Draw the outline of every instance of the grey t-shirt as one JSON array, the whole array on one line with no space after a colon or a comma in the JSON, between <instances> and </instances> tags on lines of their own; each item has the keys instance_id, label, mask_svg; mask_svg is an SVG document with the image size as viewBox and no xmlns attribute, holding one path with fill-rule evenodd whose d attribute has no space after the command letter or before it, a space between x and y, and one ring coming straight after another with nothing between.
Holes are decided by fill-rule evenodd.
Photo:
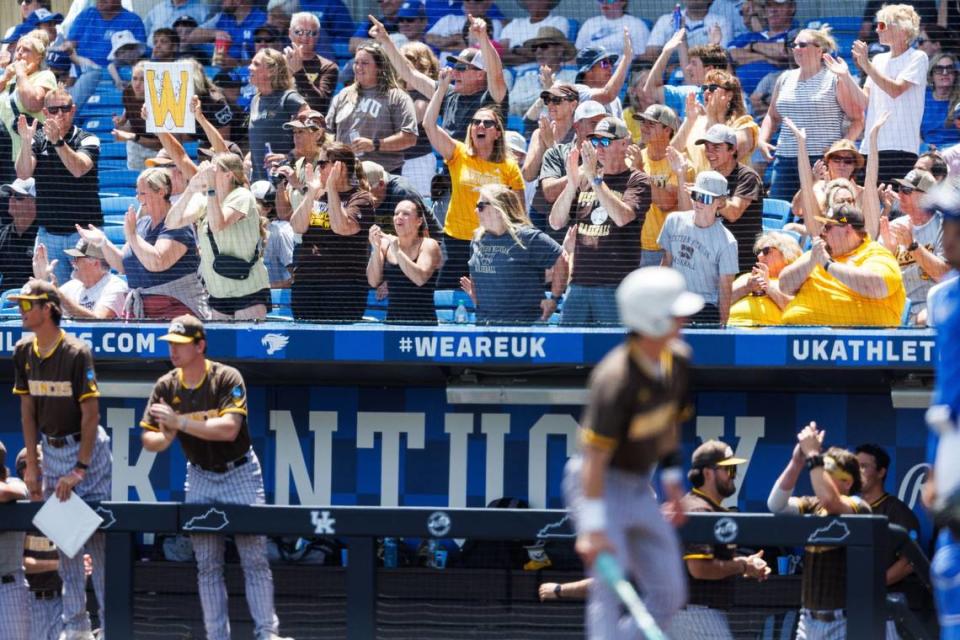
<instances>
[{"instance_id":1,"label":"grey t-shirt","mask_svg":"<svg viewBox=\"0 0 960 640\"><path fill-rule=\"evenodd\" d=\"M923 271L912 255L902 246L897 249L896 255L902 272L904 285L908 299L912 302L911 315L915 314L925 307L928 292L937 283L930 276ZM891 225L911 224L912 231L914 240L933 254L943 258L943 245L942 241L943 231L941 214L934 214L926 224L919 226L912 225L906 215L894 221Z\"/></svg>"},{"instance_id":2,"label":"grey t-shirt","mask_svg":"<svg viewBox=\"0 0 960 640\"><path fill-rule=\"evenodd\" d=\"M326 117L328 125L334 132L337 141L348 145L359 137L371 139L383 139L400 131L418 135L418 130L413 101L408 93L395 88L384 93L376 88L359 89L359 96L352 86L340 91L333 99ZM378 163L389 172L398 172L402 167L404 160L404 152L372 151L360 154L363 160L369 160Z\"/></svg>"},{"instance_id":3,"label":"grey t-shirt","mask_svg":"<svg viewBox=\"0 0 960 640\"><path fill-rule=\"evenodd\" d=\"M703 296L706 302L715 306L718 304L719 278L723 275L737 275L738 269L737 242L732 233L718 220L708 227L704 228L694 225L694 211L672 212L667 216L658 239L658 244L672 256L672 267L684 276L688 290Z\"/></svg>"},{"instance_id":4,"label":"grey t-shirt","mask_svg":"<svg viewBox=\"0 0 960 640\"><path fill-rule=\"evenodd\" d=\"M497 109L505 123L509 110L509 94L505 95L504 100L498 104L487 90L473 94L459 94L450 86L447 91L441 110L441 126L457 141L464 142L469 124L476 111L484 107Z\"/></svg>"},{"instance_id":5,"label":"grey t-shirt","mask_svg":"<svg viewBox=\"0 0 960 640\"><path fill-rule=\"evenodd\" d=\"M477 320L481 322L500 323L532 323L537 321L541 315L540 302L544 297L544 270L554 265L562 250L559 244L541 231L533 227L522 227L517 232L521 247L508 232L498 236L488 233L471 242L472 254L469 260L470 276L474 284L477 300Z\"/></svg>"},{"instance_id":6,"label":"grey t-shirt","mask_svg":"<svg viewBox=\"0 0 960 640\"><path fill-rule=\"evenodd\" d=\"M292 131L282 130L282 125L290 120L306 102L300 94L293 90L282 92L275 92L268 95L255 95L251 103L249 125L249 145L252 162L252 181L270 179L264 167L264 157L267 152L266 145L270 144L270 153L288 154L293 148Z\"/></svg>"},{"instance_id":7,"label":"grey t-shirt","mask_svg":"<svg viewBox=\"0 0 960 640\"><path fill-rule=\"evenodd\" d=\"M292 265L295 248L299 242L299 238L288 221L275 219L270 222L268 229L268 238L263 257L268 273L270 283L287 280L293 276L288 268Z\"/></svg>"}]
</instances>

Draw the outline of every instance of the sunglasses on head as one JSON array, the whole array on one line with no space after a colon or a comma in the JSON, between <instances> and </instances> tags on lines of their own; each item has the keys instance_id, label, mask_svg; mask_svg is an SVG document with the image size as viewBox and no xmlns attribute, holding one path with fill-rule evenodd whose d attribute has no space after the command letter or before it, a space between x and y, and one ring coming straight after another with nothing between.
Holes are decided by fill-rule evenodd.
<instances>
[{"instance_id":1,"label":"sunglasses on head","mask_svg":"<svg viewBox=\"0 0 960 640\"><path fill-rule=\"evenodd\" d=\"M698 191L694 191L691 195L694 202L700 203L706 205L710 205L715 201L715 196Z\"/></svg>"},{"instance_id":2,"label":"sunglasses on head","mask_svg":"<svg viewBox=\"0 0 960 640\"><path fill-rule=\"evenodd\" d=\"M313 30L295 29L297 30L293 30L293 34L298 37L316 37L319 31Z\"/></svg>"},{"instance_id":3,"label":"sunglasses on head","mask_svg":"<svg viewBox=\"0 0 960 640\"><path fill-rule=\"evenodd\" d=\"M713 83L709 84L705 84L701 86L702 93L706 93L716 91L722 88L719 84Z\"/></svg>"},{"instance_id":4,"label":"sunglasses on head","mask_svg":"<svg viewBox=\"0 0 960 640\"><path fill-rule=\"evenodd\" d=\"M856 164L856 158L852 156L847 156L833 155L829 158L829 162L834 162L839 164L850 165Z\"/></svg>"},{"instance_id":5,"label":"sunglasses on head","mask_svg":"<svg viewBox=\"0 0 960 640\"><path fill-rule=\"evenodd\" d=\"M472 125L484 128L497 128L497 121L490 119L480 119L474 118L470 120Z\"/></svg>"},{"instance_id":6,"label":"sunglasses on head","mask_svg":"<svg viewBox=\"0 0 960 640\"><path fill-rule=\"evenodd\" d=\"M45 107L44 108L47 112L52 114L61 113L67 113L71 111L74 105L70 104L68 105L53 105Z\"/></svg>"},{"instance_id":7,"label":"sunglasses on head","mask_svg":"<svg viewBox=\"0 0 960 640\"><path fill-rule=\"evenodd\" d=\"M477 211L482 211L486 209L487 207L491 206L491 203L486 201L478 201L475 207Z\"/></svg>"},{"instance_id":8,"label":"sunglasses on head","mask_svg":"<svg viewBox=\"0 0 960 640\"><path fill-rule=\"evenodd\" d=\"M941 65L939 64L934 66L934 73L937 74L947 75L955 73L956 69L954 65Z\"/></svg>"},{"instance_id":9,"label":"sunglasses on head","mask_svg":"<svg viewBox=\"0 0 960 640\"><path fill-rule=\"evenodd\" d=\"M590 137L589 140L594 147L609 147L612 141L611 139L605 137L598 136L594 137Z\"/></svg>"}]
</instances>

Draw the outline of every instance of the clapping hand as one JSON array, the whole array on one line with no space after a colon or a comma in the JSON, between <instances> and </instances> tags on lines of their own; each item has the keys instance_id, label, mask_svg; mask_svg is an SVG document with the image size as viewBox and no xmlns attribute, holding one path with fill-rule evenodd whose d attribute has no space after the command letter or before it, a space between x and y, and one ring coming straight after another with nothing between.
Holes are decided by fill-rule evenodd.
<instances>
[{"instance_id":1,"label":"clapping hand","mask_svg":"<svg viewBox=\"0 0 960 640\"><path fill-rule=\"evenodd\" d=\"M539 68L539 77L542 90L549 90L553 85L555 81L554 75L552 69L547 65L541 65Z\"/></svg>"},{"instance_id":2,"label":"clapping hand","mask_svg":"<svg viewBox=\"0 0 960 640\"><path fill-rule=\"evenodd\" d=\"M467 294L468 294L476 307L477 304L476 289L474 283L470 277L466 276L462 276L459 281L461 289Z\"/></svg>"},{"instance_id":3,"label":"clapping hand","mask_svg":"<svg viewBox=\"0 0 960 640\"><path fill-rule=\"evenodd\" d=\"M824 53L822 59L826 68L832 73L840 77L847 75L849 75L849 68L845 60L841 57L835 57L828 53Z\"/></svg>"},{"instance_id":4,"label":"clapping hand","mask_svg":"<svg viewBox=\"0 0 960 640\"><path fill-rule=\"evenodd\" d=\"M771 569L763 558L764 552L761 548L761 550L749 556L744 557L745 563L745 569L744 576L756 579L761 582L766 580L771 573Z\"/></svg>"},{"instance_id":5,"label":"clapping hand","mask_svg":"<svg viewBox=\"0 0 960 640\"><path fill-rule=\"evenodd\" d=\"M129 206L124 218L124 234L125 240L129 243L137 236L137 213L133 206Z\"/></svg>"},{"instance_id":6,"label":"clapping hand","mask_svg":"<svg viewBox=\"0 0 960 640\"><path fill-rule=\"evenodd\" d=\"M687 161L683 154L679 150L669 145L666 150L667 159L672 171L677 176L678 180L681 185L685 182L687 171Z\"/></svg>"},{"instance_id":7,"label":"clapping hand","mask_svg":"<svg viewBox=\"0 0 960 640\"><path fill-rule=\"evenodd\" d=\"M910 246L914 241L914 237L911 226L910 224L895 224L897 223L889 225L889 229L892 233L897 245L904 247Z\"/></svg>"},{"instance_id":8,"label":"clapping hand","mask_svg":"<svg viewBox=\"0 0 960 640\"><path fill-rule=\"evenodd\" d=\"M751 292L759 294L765 294L769 285L769 271L766 264L758 262L752 269L749 281Z\"/></svg>"},{"instance_id":9,"label":"clapping hand","mask_svg":"<svg viewBox=\"0 0 960 640\"><path fill-rule=\"evenodd\" d=\"M379 225L372 225L369 230L368 235L368 242L375 251L379 251L381 246L381 241L384 235Z\"/></svg>"},{"instance_id":10,"label":"clapping hand","mask_svg":"<svg viewBox=\"0 0 960 640\"><path fill-rule=\"evenodd\" d=\"M551 121L545 116L540 116L538 124L538 129L541 142L544 148L552 147L556 142L556 123Z\"/></svg>"},{"instance_id":11,"label":"clapping hand","mask_svg":"<svg viewBox=\"0 0 960 640\"><path fill-rule=\"evenodd\" d=\"M305 167L305 184L310 192L312 192L315 196L324 192L324 183L322 179L322 170L319 166L315 167L312 163L307 163Z\"/></svg>"},{"instance_id":12,"label":"clapping hand","mask_svg":"<svg viewBox=\"0 0 960 640\"><path fill-rule=\"evenodd\" d=\"M333 163L326 181L326 187L327 193L336 192L338 191L337 186L346 176L346 170L345 166L342 162L338 161Z\"/></svg>"},{"instance_id":13,"label":"clapping hand","mask_svg":"<svg viewBox=\"0 0 960 640\"><path fill-rule=\"evenodd\" d=\"M56 284L55 270L58 260L48 261L48 254L46 246L42 243L38 243L32 259L33 276L40 280L52 282Z\"/></svg>"},{"instance_id":14,"label":"clapping hand","mask_svg":"<svg viewBox=\"0 0 960 640\"><path fill-rule=\"evenodd\" d=\"M822 238L818 237L811 240L811 260L816 264L823 266L830 258L826 243Z\"/></svg>"},{"instance_id":15,"label":"clapping hand","mask_svg":"<svg viewBox=\"0 0 960 640\"><path fill-rule=\"evenodd\" d=\"M629 144L625 152L625 163L634 171L644 171L644 166L641 147L636 144ZM650 184L656 184L652 179Z\"/></svg>"},{"instance_id":16,"label":"clapping hand","mask_svg":"<svg viewBox=\"0 0 960 640\"><path fill-rule=\"evenodd\" d=\"M58 142L62 139L63 135L60 124L53 118L47 118L43 125L46 139L52 144Z\"/></svg>"},{"instance_id":17,"label":"clapping hand","mask_svg":"<svg viewBox=\"0 0 960 640\"><path fill-rule=\"evenodd\" d=\"M695 118L698 116L706 115L705 107L698 101L696 92L689 92L685 99L685 119Z\"/></svg>"},{"instance_id":18,"label":"clapping hand","mask_svg":"<svg viewBox=\"0 0 960 640\"><path fill-rule=\"evenodd\" d=\"M39 124L39 120L33 119L29 125L25 115L21 114L18 119L17 124L17 130L23 144L30 144L36 133Z\"/></svg>"},{"instance_id":19,"label":"clapping hand","mask_svg":"<svg viewBox=\"0 0 960 640\"><path fill-rule=\"evenodd\" d=\"M566 161L566 172L568 183L573 185L574 187L579 188L580 184L580 167L579 163L580 159L580 151L574 146L568 155Z\"/></svg>"},{"instance_id":20,"label":"clapping hand","mask_svg":"<svg viewBox=\"0 0 960 640\"><path fill-rule=\"evenodd\" d=\"M283 53L284 54L289 71L294 74L300 71L303 67L303 62L306 56L301 45L294 44L293 46L284 48ZM375 28L375 27L370 29L371 33Z\"/></svg>"},{"instance_id":21,"label":"clapping hand","mask_svg":"<svg viewBox=\"0 0 960 640\"><path fill-rule=\"evenodd\" d=\"M102 230L91 224L86 228L84 228L79 225L75 225L76 230L79 235L90 244L96 247L103 247L107 240L106 236Z\"/></svg>"},{"instance_id":22,"label":"clapping hand","mask_svg":"<svg viewBox=\"0 0 960 640\"><path fill-rule=\"evenodd\" d=\"M580 170L583 175L587 180L591 181L597 176L598 162L596 150L591 142L585 140L581 145L580 150L580 154L583 160Z\"/></svg>"},{"instance_id":23,"label":"clapping hand","mask_svg":"<svg viewBox=\"0 0 960 640\"><path fill-rule=\"evenodd\" d=\"M857 66L866 71L870 64L868 44L861 40L858 40L853 43L851 50L852 56Z\"/></svg>"},{"instance_id":24,"label":"clapping hand","mask_svg":"<svg viewBox=\"0 0 960 640\"><path fill-rule=\"evenodd\" d=\"M686 35L686 28L681 28L673 34L663 46L663 51L671 53L681 46Z\"/></svg>"},{"instance_id":25,"label":"clapping hand","mask_svg":"<svg viewBox=\"0 0 960 640\"><path fill-rule=\"evenodd\" d=\"M797 437L798 442L801 452L806 458L820 453L825 434L825 431L817 429L816 422L812 421L800 431Z\"/></svg>"}]
</instances>

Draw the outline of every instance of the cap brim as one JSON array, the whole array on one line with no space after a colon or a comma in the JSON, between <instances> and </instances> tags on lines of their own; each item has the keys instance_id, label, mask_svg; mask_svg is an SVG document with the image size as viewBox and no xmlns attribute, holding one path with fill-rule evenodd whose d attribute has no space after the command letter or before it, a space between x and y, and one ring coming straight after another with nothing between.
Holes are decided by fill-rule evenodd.
<instances>
[{"instance_id":1,"label":"cap brim","mask_svg":"<svg viewBox=\"0 0 960 640\"><path fill-rule=\"evenodd\" d=\"M179 344L186 344L194 342L194 338L188 336L184 336L179 334L167 334L158 338L159 340Z\"/></svg>"},{"instance_id":2,"label":"cap brim","mask_svg":"<svg viewBox=\"0 0 960 640\"><path fill-rule=\"evenodd\" d=\"M731 457L717 463L715 466L733 466L745 463L748 460L734 457Z\"/></svg>"},{"instance_id":3,"label":"cap brim","mask_svg":"<svg viewBox=\"0 0 960 640\"><path fill-rule=\"evenodd\" d=\"M171 166L175 164L173 160L167 159L161 159L149 158L144 161L145 166L149 168Z\"/></svg>"},{"instance_id":4,"label":"cap brim","mask_svg":"<svg viewBox=\"0 0 960 640\"><path fill-rule=\"evenodd\" d=\"M479 70L483 71L484 69L474 63L473 61L467 60L458 56L448 56L448 60L450 60L473 67L475 70Z\"/></svg>"},{"instance_id":5,"label":"cap brim","mask_svg":"<svg viewBox=\"0 0 960 640\"><path fill-rule=\"evenodd\" d=\"M66 249L63 254L73 257L89 257L82 252L78 250L74 249Z\"/></svg>"},{"instance_id":6,"label":"cap brim","mask_svg":"<svg viewBox=\"0 0 960 640\"><path fill-rule=\"evenodd\" d=\"M715 198L727 197L727 194L720 194L716 193L700 188L694 187L688 188L691 193L695 192L702 193L706 195L709 195Z\"/></svg>"},{"instance_id":7,"label":"cap brim","mask_svg":"<svg viewBox=\"0 0 960 640\"><path fill-rule=\"evenodd\" d=\"M680 294L671 307L671 312L674 317L686 317L694 315L703 309L705 302L704 298L698 294L686 291Z\"/></svg>"},{"instance_id":8,"label":"cap brim","mask_svg":"<svg viewBox=\"0 0 960 640\"><path fill-rule=\"evenodd\" d=\"M37 300L54 301L46 294L12 294L7 297L8 300Z\"/></svg>"},{"instance_id":9,"label":"cap brim","mask_svg":"<svg viewBox=\"0 0 960 640\"><path fill-rule=\"evenodd\" d=\"M891 181L896 183L902 187L908 187L921 192L926 193L926 191L918 186L906 181L905 179L894 179Z\"/></svg>"},{"instance_id":10,"label":"cap brim","mask_svg":"<svg viewBox=\"0 0 960 640\"><path fill-rule=\"evenodd\" d=\"M839 225L846 224L850 223L846 223L822 216L814 216L814 219L822 223L827 224Z\"/></svg>"}]
</instances>

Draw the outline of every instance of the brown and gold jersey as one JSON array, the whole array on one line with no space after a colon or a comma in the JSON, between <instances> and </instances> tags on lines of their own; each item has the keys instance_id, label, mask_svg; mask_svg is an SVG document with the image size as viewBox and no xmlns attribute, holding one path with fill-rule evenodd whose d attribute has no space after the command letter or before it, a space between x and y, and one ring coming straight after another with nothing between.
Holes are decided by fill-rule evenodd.
<instances>
[{"instance_id":1,"label":"brown and gold jersey","mask_svg":"<svg viewBox=\"0 0 960 640\"><path fill-rule=\"evenodd\" d=\"M806 546L801 588L802 595L801 599L803 607L814 610L832 610L844 608L847 570L846 561L846 548L831 546ZM798 506L800 514L823 516L830 515L815 496L800 497ZM871 514L870 506L857 496L841 496L841 499L849 504L857 514Z\"/></svg>"},{"instance_id":2,"label":"brown and gold jersey","mask_svg":"<svg viewBox=\"0 0 960 640\"><path fill-rule=\"evenodd\" d=\"M58 560L59 556L56 545L46 537L28 531L25 536L24 547L24 556L38 560ZM58 572L55 568L54 570L35 573L27 573L26 577L31 591L36 592L54 591L59 592L62 587L62 582Z\"/></svg>"},{"instance_id":3,"label":"brown and gold jersey","mask_svg":"<svg viewBox=\"0 0 960 640\"><path fill-rule=\"evenodd\" d=\"M25 337L15 345L13 358L15 379L13 393L17 395L28 395L34 399L36 420L39 431L48 436L61 437L81 431L81 412L80 403L90 398L96 398L100 395L90 348L86 343L61 331L59 341L49 354L41 355L35 337Z\"/></svg>"},{"instance_id":4,"label":"brown and gold jersey","mask_svg":"<svg viewBox=\"0 0 960 640\"><path fill-rule=\"evenodd\" d=\"M689 603L717 608L733 607L733 588L728 583L732 581L733 577L723 580L698 580L689 575ZM686 544L684 548L683 560L730 560L735 557L736 545L728 544ZM726 512L730 511L696 488L681 498L680 507L684 513L710 513Z\"/></svg>"},{"instance_id":5,"label":"brown and gold jersey","mask_svg":"<svg viewBox=\"0 0 960 640\"><path fill-rule=\"evenodd\" d=\"M216 362L207 360L204 378L197 386L189 387L184 383L181 370L177 368L167 373L157 381L140 424L145 429L159 431L160 427L148 411L153 403L165 403L171 406L177 414L201 421L233 413L242 415L242 425L236 439L230 442L219 442L203 440L181 432L177 433L186 457L192 463L206 469L216 468L241 457L249 450L251 444L247 422L247 394L242 376L235 368Z\"/></svg>"},{"instance_id":6,"label":"brown and gold jersey","mask_svg":"<svg viewBox=\"0 0 960 640\"><path fill-rule=\"evenodd\" d=\"M637 473L646 473L661 459L678 451L680 439L680 424L692 414L692 405L688 390L689 376L689 362L683 342L672 345L662 351L658 371L653 371L628 343L614 349L597 366L591 374L589 400L581 421L581 440L584 444L612 451L611 467Z\"/></svg>"}]
</instances>

